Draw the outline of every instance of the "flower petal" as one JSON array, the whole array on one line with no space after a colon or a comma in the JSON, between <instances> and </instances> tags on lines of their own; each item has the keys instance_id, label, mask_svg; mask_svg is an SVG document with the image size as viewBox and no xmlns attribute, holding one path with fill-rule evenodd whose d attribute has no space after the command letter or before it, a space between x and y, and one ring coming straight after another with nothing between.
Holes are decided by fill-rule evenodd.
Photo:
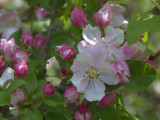
<instances>
[{"instance_id":1,"label":"flower petal","mask_svg":"<svg viewBox=\"0 0 160 120\"><path fill-rule=\"evenodd\" d=\"M101 40L101 33L98 27L92 27L89 23L83 30L82 34L84 39L91 44L94 45L99 41Z\"/></svg>"},{"instance_id":2,"label":"flower petal","mask_svg":"<svg viewBox=\"0 0 160 120\"><path fill-rule=\"evenodd\" d=\"M86 91L86 99L89 101L100 101L105 95L104 90L105 92L105 86L99 79L95 79L97 80L94 80L90 82L88 87Z\"/></svg>"},{"instance_id":3,"label":"flower petal","mask_svg":"<svg viewBox=\"0 0 160 120\"><path fill-rule=\"evenodd\" d=\"M109 85L115 85L119 83L119 78L118 78L116 70L114 69L112 65L106 62L105 62L103 63L102 63L100 67L100 72L99 70L100 74L100 79L104 82Z\"/></svg>"}]
</instances>

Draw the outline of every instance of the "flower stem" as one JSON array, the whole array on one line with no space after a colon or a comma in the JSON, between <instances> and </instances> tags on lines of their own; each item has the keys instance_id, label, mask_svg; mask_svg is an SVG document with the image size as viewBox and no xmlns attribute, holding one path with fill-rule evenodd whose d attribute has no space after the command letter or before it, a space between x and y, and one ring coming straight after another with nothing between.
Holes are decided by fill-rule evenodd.
<instances>
[{"instance_id":1,"label":"flower stem","mask_svg":"<svg viewBox=\"0 0 160 120\"><path fill-rule=\"evenodd\" d=\"M160 5L156 2L154 0L150 0L150 2L152 2L160 11Z\"/></svg>"}]
</instances>

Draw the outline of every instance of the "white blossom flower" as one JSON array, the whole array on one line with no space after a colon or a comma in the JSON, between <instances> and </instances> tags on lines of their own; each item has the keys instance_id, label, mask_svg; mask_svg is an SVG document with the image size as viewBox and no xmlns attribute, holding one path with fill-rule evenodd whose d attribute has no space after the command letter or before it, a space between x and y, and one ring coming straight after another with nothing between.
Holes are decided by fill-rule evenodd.
<instances>
[{"instance_id":1,"label":"white blossom flower","mask_svg":"<svg viewBox=\"0 0 160 120\"><path fill-rule=\"evenodd\" d=\"M74 74L71 80L73 84L77 87L77 91L80 92L86 91L86 99L89 101L98 101L102 99L105 94L105 87L104 83L108 84L109 85L115 85L119 83L119 79L117 75L116 76L116 71L111 64L110 64L105 61L106 55L106 49L105 45L101 42L99 42L95 45L91 46L86 49L85 47L83 51L83 47L79 47L81 50L81 52L79 53L74 61L73 66L72 64L71 69L74 73Z\"/></svg>"}]
</instances>

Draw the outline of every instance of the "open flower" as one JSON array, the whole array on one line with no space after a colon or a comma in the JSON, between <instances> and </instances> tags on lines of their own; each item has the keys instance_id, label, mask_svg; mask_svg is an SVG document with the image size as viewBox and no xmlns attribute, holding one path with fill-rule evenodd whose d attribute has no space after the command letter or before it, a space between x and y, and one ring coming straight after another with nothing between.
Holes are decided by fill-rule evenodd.
<instances>
[{"instance_id":1,"label":"open flower","mask_svg":"<svg viewBox=\"0 0 160 120\"><path fill-rule=\"evenodd\" d=\"M105 94L104 91L105 91L105 87L104 83L108 84L109 85L114 85L118 84L119 80L118 76L116 75L116 71L110 63L105 62L106 54L106 49L103 43L100 42L88 48L89 49L85 52L83 52L79 53L74 61L73 66L72 64L71 69L74 73L74 74L71 80L73 84L77 87L77 91L80 92L86 91L86 99L89 101L98 101L102 99ZM102 49L99 49L100 48Z\"/></svg>"},{"instance_id":2,"label":"open flower","mask_svg":"<svg viewBox=\"0 0 160 120\"><path fill-rule=\"evenodd\" d=\"M9 80L14 80L14 73L12 68L8 67L7 67L4 72L3 72L1 77L0 80L0 85L3 87L7 86L6 87L6 88L9 87L10 83L9 82L6 86L5 83Z\"/></svg>"},{"instance_id":3,"label":"open flower","mask_svg":"<svg viewBox=\"0 0 160 120\"><path fill-rule=\"evenodd\" d=\"M8 41L5 39L1 39L1 50L4 54L4 57L6 60L12 57L16 52L18 47L15 43L13 38L12 38Z\"/></svg>"}]
</instances>

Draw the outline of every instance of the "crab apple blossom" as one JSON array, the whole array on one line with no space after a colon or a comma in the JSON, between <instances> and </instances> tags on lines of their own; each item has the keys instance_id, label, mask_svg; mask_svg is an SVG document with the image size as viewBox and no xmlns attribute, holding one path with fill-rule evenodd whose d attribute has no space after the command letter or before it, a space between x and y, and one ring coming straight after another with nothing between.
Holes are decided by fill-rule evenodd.
<instances>
[{"instance_id":1,"label":"crab apple blossom","mask_svg":"<svg viewBox=\"0 0 160 120\"><path fill-rule=\"evenodd\" d=\"M123 48L114 46L109 46L111 47L107 47L106 58L106 60L116 61L119 60L126 60L126 58L125 54L123 50Z\"/></svg>"},{"instance_id":2,"label":"crab apple blossom","mask_svg":"<svg viewBox=\"0 0 160 120\"><path fill-rule=\"evenodd\" d=\"M14 80L14 72L12 68L8 67L7 67L4 72L3 72L1 77L0 78L0 85L3 87L5 87L5 83L9 80ZM10 84L9 82L6 86L6 88L8 88Z\"/></svg>"},{"instance_id":3,"label":"crab apple blossom","mask_svg":"<svg viewBox=\"0 0 160 120\"><path fill-rule=\"evenodd\" d=\"M27 63L28 63L29 57L27 53L23 51L18 51L13 55L12 60L14 63L14 64L18 64L19 63L23 60Z\"/></svg>"},{"instance_id":4,"label":"crab apple blossom","mask_svg":"<svg viewBox=\"0 0 160 120\"><path fill-rule=\"evenodd\" d=\"M104 107L105 107L114 101L117 96L117 93L114 91L110 92L106 93L106 95L98 102Z\"/></svg>"},{"instance_id":5,"label":"crab apple blossom","mask_svg":"<svg viewBox=\"0 0 160 120\"><path fill-rule=\"evenodd\" d=\"M31 32L28 30L24 29L22 35L21 36L21 40L23 43L24 44L27 46L31 46L33 42L34 38L31 36Z\"/></svg>"},{"instance_id":6,"label":"crab apple blossom","mask_svg":"<svg viewBox=\"0 0 160 120\"><path fill-rule=\"evenodd\" d=\"M83 113L83 114L78 111L75 113L74 120L91 120L92 114L91 116L91 112L89 112Z\"/></svg>"},{"instance_id":7,"label":"crab apple blossom","mask_svg":"<svg viewBox=\"0 0 160 120\"><path fill-rule=\"evenodd\" d=\"M157 62L155 62L151 60L146 60L146 62L150 64L153 68L157 69L158 67L156 63Z\"/></svg>"},{"instance_id":8,"label":"crab apple blossom","mask_svg":"<svg viewBox=\"0 0 160 120\"><path fill-rule=\"evenodd\" d=\"M125 8L123 6L116 4L110 4L109 7L111 9L112 13L112 20L111 24L115 26L121 26L124 20L122 13L125 12Z\"/></svg>"},{"instance_id":9,"label":"crab apple blossom","mask_svg":"<svg viewBox=\"0 0 160 120\"><path fill-rule=\"evenodd\" d=\"M110 8L103 10L99 10L98 12L94 13L93 18L94 21L99 27L103 28L107 26L108 24L109 26L109 24L112 20L112 13Z\"/></svg>"},{"instance_id":10,"label":"crab apple blossom","mask_svg":"<svg viewBox=\"0 0 160 120\"><path fill-rule=\"evenodd\" d=\"M72 88L67 88L64 93L64 97L66 97L68 102L73 103L73 102L77 102L78 98L79 100L80 94L81 93L77 92L77 88L75 87L70 87Z\"/></svg>"},{"instance_id":11,"label":"crab apple blossom","mask_svg":"<svg viewBox=\"0 0 160 120\"><path fill-rule=\"evenodd\" d=\"M82 27L86 25L87 21L87 17L83 10L79 8L75 8L71 13L71 22L77 27Z\"/></svg>"},{"instance_id":12,"label":"crab apple blossom","mask_svg":"<svg viewBox=\"0 0 160 120\"><path fill-rule=\"evenodd\" d=\"M47 17L50 13L41 7L37 7L36 10L36 16L38 20L40 20L44 21L49 19L49 17Z\"/></svg>"},{"instance_id":13,"label":"crab apple blossom","mask_svg":"<svg viewBox=\"0 0 160 120\"><path fill-rule=\"evenodd\" d=\"M55 90L52 84L45 84L43 88L43 93L46 95L53 95L55 91Z\"/></svg>"},{"instance_id":14,"label":"crab apple blossom","mask_svg":"<svg viewBox=\"0 0 160 120\"><path fill-rule=\"evenodd\" d=\"M28 71L28 66L24 60L23 59L20 63L16 64L14 68L15 74L16 76L22 78L20 77L25 77Z\"/></svg>"},{"instance_id":15,"label":"crab apple blossom","mask_svg":"<svg viewBox=\"0 0 160 120\"><path fill-rule=\"evenodd\" d=\"M72 59L72 58L74 54L73 48L65 44L58 46L55 47L55 51L60 51L61 56L63 60L68 60Z\"/></svg>"},{"instance_id":16,"label":"crab apple blossom","mask_svg":"<svg viewBox=\"0 0 160 120\"><path fill-rule=\"evenodd\" d=\"M78 105L78 110L80 113L84 113L88 112L88 105L86 103L82 103Z\"/></svg>"},{"instance_id":17,"label":"crab apple blossom","mask_svg":"<svg viewBox=\"0 0 160 120\"><path fill-rule=\"evenodd\" d=\"M123 48L126 58L129 59L130 58L140 60L146 60L147 58L147 56L144 52L146 51L147 47L148 46L144 45L142 47L141 43L138 42L132 45L133 46L128 46L128 44L126 41L124 45L123 44Z\"/></svg>"},{"instance_id":18,"label":"crab apple blossom","mask_svg":"<svg viewBox=\"0 0 160 120\"><path fill-rule=\"evenodd\" d=\"M0 59L0 72L2 72L4 67L4 65L2 59Z\"/></svg>"},{"instance_id":19,"label":"crab apple blossom","mask_svg":"<svg viewBox=\"0 0 160 120\"><path fill-rule=\"evenodd\" d=\"M18 48L18 47L15 43L13 38L11 38L8 42L6 39L2 38L1 41L0 46L1 44L1 50L4 54L4 57L6 60L12 57L16 52Z\"/></svg>"},{"instance_id":20,"label":"crab apple blossom","mask_svg":"<svg viewBox=\"0 0 160 120\"><path fill-rule=\"evenodd\" d=\"M124 31L118 28L117 29L113 29L109 31L108 31L103 40L107 46L118 46L122 44L124 40Z\"/></svg>"},{"instance_id":21,"label":"crab apple blossom","mask_svg":"<svg viewBox=\"0 0 160 120\"><path fill-rule=\"evenodd\" d=\"M67 74L67 70L65 68L61 68L63 69L60 69L61 74L64 76L68 75Z\"/></svg>"},{"instance_id":22,"label":"crab apple blossom","mask_svg":"<svg viewBox=\"0 0 160 120\"><path fill-rule=\"evenodd\" d=\"M4 8L0 9L0 27L1 25L0 29L0 33L2 33L6 31L10 28L14 28L11 30L13 30L11 34L10 32L11 35L13 33L20 28L21 24L21 23L20 19L16 11L14 10L9 10L7 9Z\"/></svg>"},{"instance_id":23,"label":"crab apple blossom","mask_svg":"<svg viewBox=\"0 0 160 120\"><path fill-rule=\"evenodd\" d=\"M41 35L41 36L36 37L33 41L33 47L35 47L37 49L41 49L43 46L44 48L44 46L46 42L46 37Z\"/></svg>"},{"instance_id":24,"label":"crab apple blossom","mask_svg":"<svg viewBox=\"0 0 160 120\"><path fill-rule=\"evenodd\" d=\"M18 88L13 92L11 94L11 103L10 101L11 105L13 105L16 109L18 106L18 104L24 102L26 100L26 96L23 90L19 88Z\"/></svg>"},{"instance_id":25,"label":"crab apple blossom","mask_svg":"<svg viewBox=\"0 0 160 120\"><path fill-rule=\"evenodd\" d=\"M125 31L126 30L128 25L128 21L126 20L125 19L122 23L122 27Z\"/></svg>"},{"instance_id":26,"label":"crab apple blossom","mask_svg":"<svg viewBox=\"0 0 160 120\"><path fill-rule=\"evenodd\" d=\"M128 65L125 61L120 60L118 61L117 61L113 64L112 64L115 69L116 69L117 73L117 74L119 77L121 83L125 83L129 81L127 77L127 76L130 77L130 71Z\"/></svg>"},{"instance_id":27,"label":"crab apple blossom","mask_svg":"<svg viewBox=\"0 0 160 120\"><path fill-rule=\"evenodd\" d=\"M81 92L85 91L86 93L86 99L89 101L98 101L102 99L105 94L104 91L105 91L105 87L104 83L108 84L109 85L115 85L119 83L119 79L116 73L116 71L111 64L105 61L106 57L106 49L104 44L100 42L96 43L98 44L92 46L85 50L79 53L76 57L73 64L70 69L74 72L72 79L71 77L71 82L77 87L77 91L81 93ZM83 49L82 47L81 49ZM99 49L100 48L102 49Z\"/></svg>"}]
</instances>

